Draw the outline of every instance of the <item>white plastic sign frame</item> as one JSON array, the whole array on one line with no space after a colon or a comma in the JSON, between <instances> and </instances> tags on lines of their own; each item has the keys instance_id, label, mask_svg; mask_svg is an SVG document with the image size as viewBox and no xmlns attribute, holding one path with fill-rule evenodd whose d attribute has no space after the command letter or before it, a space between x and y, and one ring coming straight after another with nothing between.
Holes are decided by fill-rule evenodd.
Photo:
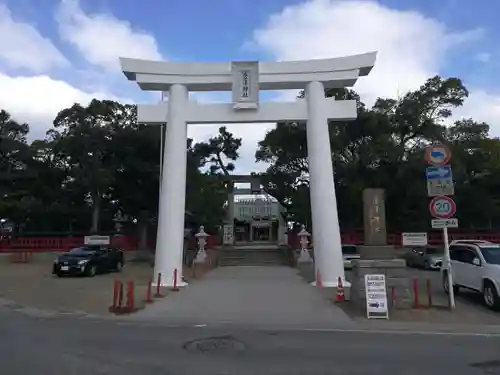
<instances>
[{"instance_id":1,"label":"white plastic sign frame","mask_svg":"<svg viewBox=\"0 0 500 375\"><path fill-rule=\"evenodd\" d=\"M365 287L366 309L368 319L389 319L388 305L387 300L387 292L385 274L367 274L365 277Z\"/></svg>"}]
</instances>

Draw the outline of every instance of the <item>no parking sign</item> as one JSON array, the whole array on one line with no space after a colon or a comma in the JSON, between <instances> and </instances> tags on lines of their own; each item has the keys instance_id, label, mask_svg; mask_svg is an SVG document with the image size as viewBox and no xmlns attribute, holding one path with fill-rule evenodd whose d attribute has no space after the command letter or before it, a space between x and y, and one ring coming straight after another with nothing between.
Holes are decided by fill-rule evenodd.
<instances>
[{"instance_id":1,"label":"no parking sign","mask_svg":"<svg viewBox=\"0 0 500 375\"><path fill-rule=\"evenodd\" d=\"M439 166L447 164L451 158L451 153L448 147L441 144L431 146L427 147L426 150L425 158L428 163L435 166Z\"/></svg>"}]
</instances>

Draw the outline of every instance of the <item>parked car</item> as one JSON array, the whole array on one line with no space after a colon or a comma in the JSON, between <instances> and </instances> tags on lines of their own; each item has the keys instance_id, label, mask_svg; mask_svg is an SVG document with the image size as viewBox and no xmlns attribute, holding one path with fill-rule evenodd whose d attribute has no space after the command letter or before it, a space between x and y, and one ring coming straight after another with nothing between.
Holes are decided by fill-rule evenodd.
<instances>
[{"instance_id":1,"label":"parked car","mask_svg":"<svg viewBox=\"0 0 500 375\"><path fill-rule=\"evenodd\" d=\"M356 245L352 245L346 244L347 245L342 245L342 250L344 266L345 269L352 269L353 265L352 260L355 260L360 258L360 254L359 253Z\"/></svg>"},{"instance_id":2,"label":"parked car","mask_svg":"<svg viewBox=\"0 0 500 375\"><path fill-rule=\"evenodd\" d=\"M496 310L500 310L500 245L492 243L479 242L460 242L460 241L450 246L450 255L453 284L453 291L458 294L461 288L471 290L482 294L484 302L490 309ZM447 274L448 270L443 267L442 272L443 289L448 293L449 291L449 286Z\"/></svg>"},{"instance_id":3,"label":"parked car","mask_svg":"<svg viewBox=\"0 0 500 375\"><path fill-rule=\"evenodd\" d=\"M444 249L440 247L430 246L425 247L414 247L404 255L407 263L407 266L412 267L422 267L428 270L440 270L443 262L444 253Z\"/></svg>"},{"instance_id":4,"label":"parked car","mask_svg":"<svg viewBox=\"0 0 500 375\"><path fill-rule=\"evenodd\" d=\"M452 245L462 243L480 244L493 244L493 243L488 241L482 240L477 240L464 239L460 240L455 240L450 243L450 245Z\"/></svg>"},{"instance_id":5,"label":"parked car","mask_svg":"<svg viewBox=\"0 0 500 375\"><path fill-rule=\"evenodd\" d=\"M52 273L60 277L64 275L77 275L94 276L98 273L113 271L121 272L124 264L124 256L122 251L118 249L106 246L87 245L75 248L60 256L54 261Z\"/></svg>"}]
</instances>

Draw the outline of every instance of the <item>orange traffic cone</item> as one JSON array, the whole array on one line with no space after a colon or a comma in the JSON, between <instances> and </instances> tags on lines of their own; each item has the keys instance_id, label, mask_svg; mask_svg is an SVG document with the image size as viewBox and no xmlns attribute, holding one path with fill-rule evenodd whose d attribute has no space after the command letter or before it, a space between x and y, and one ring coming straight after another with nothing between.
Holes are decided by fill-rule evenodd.
<instances>
[{"instance_id":1,"label":"orange traffic cone","mask_svg":"<svg viewBox=\"0 0 500 375\"><path fill-rule=\"evenodd\" d=\"M338 277L338 284L337 289L336 302L345 302L345 298L343 286L341 277Z\"/></svg>"},{"instance_id":2,"label":"orange traffic cone","mask_svg":"<svg viewBox=\"0 0 500 375\"><path fill-rule=\"evenodd\" d=\"M321 276L319 268L318 268L316 272L316 287L321 288L323 287L322 280L321 281Z\"/></svg>"}]
</instances>

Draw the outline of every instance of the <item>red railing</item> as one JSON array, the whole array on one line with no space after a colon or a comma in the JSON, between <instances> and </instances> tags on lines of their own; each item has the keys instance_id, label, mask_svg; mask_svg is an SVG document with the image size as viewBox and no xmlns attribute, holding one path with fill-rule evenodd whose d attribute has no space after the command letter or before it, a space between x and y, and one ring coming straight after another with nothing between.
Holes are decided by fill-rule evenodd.
<instances>
[{"instance_id":1,"label":"red railing","mask_svg":"<svg viewBox=\"0 0 500 375\"><path fill-rule=\"evenodd\" d=\"M496 233L455 233L451 232L449 236L450 241L464 239L472 239L489 241L495 243L500 243L500 232ZM363 244L364 236L362 232L342 232L341 236L343 244ZM428 232L428 243L431 245L439 245L443 244L443 240L442 233ZM401 246L401 233L392 234L387 234L387 241L388 245ZM288 233L288 244L293 248L300 248L299 239L296 233ZM313 242L312 235L309 241Z\"/></svg>"},{"instance_id":2,"label":"red railing","mask_svg":"<svg viewBox=\"0 0 500 375\"><path fill-rule=\"evenodd\" d=\"M24 237L4 238L0 239L0 252L24 251L39 252L63 252L84 244L84 236L74 236L70 237ZM469 239L487 240L496 243L500 243L500 233L452 233L449 234L450 240ZM111 244L126 251L135 251L138 247L138 239L134 236L120 236L111 236ZM363 244L363 232L343 232L341 235L343 244ZM438 245L443 243L442 234L435 232L428 232L428 243ZM387 235L388 245L401 246L401 234L396 234L392 233ZM296 233L288 233L288 244L293 248L300 248L299 239ZM212 235L207 238L207 248L212 248L219 243L219 237ZM153 238L148 243L149 248L154 248L155 242ZM195 243L195 237L188 239L188 242L192 247ZM313 237L309 240L313 243Z\"/></svg>"},{"instance_id":3,"label":"red railing","mask_svg":"<svg viewBox=\"0 0 500 375\"><path fill-rule=\"evenodd\" d=\"M64 252L84 244L84 236L58 237L16 237L10 238L5 236L0 238L0 252L26 251L35 252ZM125 251L136 251L138 247L138 239L134 236L129 236L120 235L116 236L111 236L111 245L119 248ZM217 245L217 236L211 236L207 238L207 248L211 248ZM148 241L148 248L155 248L155 243L154 238ZM195 238L188 238L188 242L192 247L195 243Z\"/></svg>"}]
</instances>

